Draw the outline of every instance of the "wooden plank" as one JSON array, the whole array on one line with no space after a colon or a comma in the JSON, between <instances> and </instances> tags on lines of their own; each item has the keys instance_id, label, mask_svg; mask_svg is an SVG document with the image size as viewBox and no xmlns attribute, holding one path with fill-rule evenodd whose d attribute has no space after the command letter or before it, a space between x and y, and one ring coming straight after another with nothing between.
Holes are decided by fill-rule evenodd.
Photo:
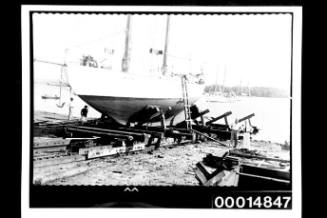
<instances>
[{"instance_id":1,"label":"wooden plank","mask_svg":"<svg viewBox=\"0 0 327 218\"><path fill-rule=\"evenodd\" d=\"M124 134L113 133L107 132L94 131L94 130L81 129L76 127L67 127L67 131L69 132L73 132L89 134L99 136L106 136L120 138L129 140L133 140L133 136L128 135Z\"/></svg>"},{"instance_id":2,"label":"wooden plank","mask_svg":"<svg viewBox=\"0 0 327 218\"><path fill-rule=\"evenodd\" d=\"M140 133L146 133L152 135L153 137L157 137L160 138L164 137L164 133L163 132L155 131L148 130L144 129L137 129L135 126L134 128L128 127L119 127L119 129L127 131L135 132Z\"/></svg>"},{"instance_id":3,"label":"wooden plank","mask_svg":"<svg viewBox=\"0 0 327 218\"><path fill-rule=\"evenodd\" d=\"M225 175L224 171L220 171L220 172L217 171L215 172L211 175L209 176L212 177L203 184L205 186L214 186L222 180L222 179Z\"/></svg>"},{"instance_id":4,"label":"wooden plank","mask_svg":"<svg viewBox=\"0 0 327 218\"><path fill-rule=\"evenodd\" d=\"M194 169L196 177L200 182L201 185L206 186L237 186L238 184L239 177L238 172L239 172L239 168L237 165L236 168L232 171L228 171L222 170L224 171L219 171L214 168L209 167L205 166L203 162L199 162L199 164L198 162L195 169Z\"/></svg>"},{"instance_id":5,"label":"wooden plank","mask_svg":"<svg viewBox=\"0 0 327 218\"><path fill-rule=\"evenodd\" d=\"M231 151L230 152L229 156L232 157L237 157L258 159L266 160L271 161L286 162L290 162L290 160L286 160L282 159L272 158L260 156L255 155L243 154L239 152Z\"/></svg>"},{"instance_id":6,"label":"wooden plank","mask_svg":"<svg viewBox=\"0 0 327 218\"><path fill-rule=\"evenodd\" d=\"M56 165L73 162L80 161L82 161L86 159L85 156L77 155L72 155L74 156L69 156L54 158L43 160L37 160L33 162L33 166L36 168L48 166L52 165Z\"/></svg>"},{"instance_id":7,"label":"wooden plank","mask_svg":"<svg viewBox=\"0 0 327 218\"><path fill-rule=\"evenodd\" d=\"M43 147L33 148L33 153L34 155L45 152L54 152L65 151L67 150L67 146L65 145L63 146L57 146L47 147Z\"/></svg>"},{"instance_id":8,"label":"wooden plank","mask_svg":"<svg viewBox=\"0 0 327 218\"><path fill-rule=\"evenodd\" d=\"M106 146L98 146L94 147L82 148L79 149L79 155L86 155L90 152L89 151L93 150L98 151L96 150L108 149L112 148L112 145L108 145Z\"/></svg>"},{"instance_id":9,"label":"wooden plank","mask_svg":"<svg viewBox=\"0 0 327 218\"><path fill-rule=\"evenodd\" d=\"M39 137L41 138L35 137L34 140L33 146L34 148L49 147L59 146L68 145L70 144L70 140L65 139L61 138L47 138Z\"/></svg>"},{"instance_id":10,"label":"wooden plank","mask_svg":"<svg viewBox=\"0 0 327 218\"><path fill-rule=\"evenodd\" d=\"M80 155L87 155L89 148L79 148L78 153Z\"/></svg>"},{"instance_id":11,"label":"wooden plank","mask_svg":"<svg viewBox=\"0 0 327 218\"><path fill-rule=\"evenodd\" d=\"M36 169L33 173L33 183L36 184L45 184L52 181L63 178L77 175L78 174L85 172L93 168L95 166L89 165L88 166L89 161L83 161L81 162L75 162L58 165L49 166L42 168L36 168Z\"/></svg>"},{"instance_id":12,"label":"wooden plank","mask_svg":"<svg viewBox=\"0 0 327 218\"><path fill-rule=\"evenodd\" d=\"M205 175L200 169L196 167L194 170L196 178L199 180L201 185L205 184L207 181L207 179Z\"/></svg>"},{"instance_id":13,"label":"wooden plank","mask_svg":"<svg viewBox=\"0 0 327 218\"><path fill-rule=\"evenodd\" d=\"M145 144L143 143L137 143L136 145L135 143L130 151L133 151L131 152L135 151L139 151L145 149Z\"/></svg>"},{"instance_id":14,"label":"wooden plank","mask_svg":"<svg viewBox=\"0 0 327 218\"><path fill-rule=\"evenodd\" d=\"M239 173L238 175L239 170L239 166L237 166L231 171L223 171L225 172L225 176L217 185L221 187L236 187L238 186L239 178Z\"/></svg>"},{"instance_id":15,"label":"wooden plank","mask_svg":"<svg viewBox=\"0 0 327 218\"><path fill-rule=\"evenodd\" d=\"M89 137L91 138L86 137L82 137L78 138L79 137L75 138L66 138L64 139L71 140L93 140L101 138L102 137Z\"/></svg>"},{"instance_id":16,"label":"wooden plank","mask_svg":"<svg viewBox=\"0 0 327 218\"><path fill-rule=\"evenodd\" d=\"M185 137L192 138L193 136L193 134L191 133L181 132L174 130L172 131L166 131L164 135L165 137L176 138Z\"/></svg>"},{"instance_id":17,"label":"wooden plank","mask_svg":"<svg viewBox=\"0 0 327 218\"><path fill-rule=\"evenodd\" d=\"M196 165L195 169L194 169L196 177L197 178L198 178L201 184L201 185L205 184L210 176L210 175L205 168L204 164L202 162L198 162Z\"/></svg>"},{"instance_id":18,"label":"wooden plank","mask_svg":"<svg viewBox=\"0 0 327 218\"><path fill-rule=\"evenodd\" d=\"M83 126L79 126L78 129L82 129L86 130L95 131L111 133L126 135L130 135L135 137L136 136L140 137L144 137L144 133L140 133L128 131L124 131L111 129L103 128L91 127Z\"/></svg>"},{"instance_id":19,"label":"wooden plank","mask_svg":"<svg viewBox=\"0 0 327 218\"><path fill-rule=\"evenodd\" d=\"M121 153L125 153L126 151L126 147L121 147L103 146L99 146L95 147L89 148L89 150L87 154L87 159L102 157L107 156L113 155Z\"/></svg>"},{"instance_id":20,"label":"wooden plank","mask_svg":"<svg viewBox=\"0 0 327 218\"><path fill-rule=\"evenodd\" d=\"M99 146L90 148L80 149L79 153L81 154L85 154L87 155L87 159L89 159L107 156L113 155L121 153L126 153L140 151L145 149L145 143L136 143L138 144L134 144L131 148L123 146L121 147L103 146Z\"/></svg>"},{"instance_id":21,"label":"wooden plank","mask_svg":"<svg viewBox=\"0 0 327 218\"><path fill-rule=\"evenodd\" d=\"M289 180L285 180L273 178L269 177L256 175L252 174L242 173L238 173L239 175L244 176L257 178L262 179L269 180L271 181L283 183L290 184L290 181Z\"/></svg>"},{"instance_id":22,"label":"wooden plank","mask_svg":"<svg viewBox=\"0 0 327 218\"><path fill-rule=\"evenodd\" d=\"M253 113L251 114L239 119L238 121L239 123L251 118L256 115Z\"/></svg>"},{"instance_id":23,"label":"wooden plank","mask_svg":"<svg viewBox=\"0 0 327 218\"><path fill-rule=\"evenodd\" d=\"M218 120L228 116L232 114L232 113L233 112L229 111L225 113L215 118L214 118L211 120L207 122L206 121L206 125L209 125L215 122L215 121L219 121Z\"/></svg>"},{"instance_id":24,"label":"wooden plank","mask_svg":"<svg viewBox=\"0 0 327 218\"><path fill-rule=\"evenodd\" d=\"M40 152L38 153L34 153L33 160L36 160L34 161L44 159L54 158L60 156L58 153L48 154L49 153Z\"/></svg>"},{"instance_id":25,"label":"wooden plank","mask_svg":"<svg viewBox=\"0 0 327 218\"><path fill-rule=\"evenodd\" d=\"M143 151L144 152L150 152L154 150L155 150L155 146L153 145L149 146L146 146Z\"/></svg>"},{"instance_id":26,"label":"wooden plank","mask_svg":"<svg viewBox=\"0 0 327 218\"><path fill-rule=\"evenodd\" d=\"M210 112L209 109L207 109L203 111L198 113L197 115L192 118L194 120Z\"/></svg>"}]
</instances>

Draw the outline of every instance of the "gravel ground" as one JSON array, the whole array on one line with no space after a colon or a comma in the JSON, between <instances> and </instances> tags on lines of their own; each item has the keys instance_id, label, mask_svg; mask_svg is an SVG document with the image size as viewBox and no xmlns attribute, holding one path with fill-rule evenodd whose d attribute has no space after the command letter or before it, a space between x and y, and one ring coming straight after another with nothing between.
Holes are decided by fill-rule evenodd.
<instances>
[{"instance_id":1,"label":"gravel ground","mask_svg":"<svg viewBox=\"0 0 327 218\"><path fill-rule=\"evenodd\" d=\"M74 176L66 177L46 183L46 185L132 185L143 186L141 185L156 186L188 185L192 186L199 185L193 170L197 162L201 161L207 154L211 154L220 156L226 152L227 148L211 142L182 145L174 147L161 147L157 150L147 153L141 153L130 155L124 155L117 157L105 157L96 159L88 163L89 170ZM289 159L289 152L280 150L278 145L262 141L252 142L254 148L258 150L261 148L262 152L272 157L279 157Z\"/></svg>"},{"instance_id":2,"label":"gravel ground","mask_svg":"<svg viewBox=\"0 0 327 218\"><path fill-rule=\"evenodd\" d=\"M195 177L193 169L196 163L202 160L203 157L210 153L219 156L223 154L227 149L216 144L212 143L203 143L199 144L191 144L183 145L171 148L167 147L161 147L160 149L147 153L140 153L132 155L124 155L117 157L109 157L97 159L89 164L91 169L81 174L56 180L46 184L49 185L139 185L161 186L178 185L198 185L198 182Z\"/></svg>"}]
</instances>

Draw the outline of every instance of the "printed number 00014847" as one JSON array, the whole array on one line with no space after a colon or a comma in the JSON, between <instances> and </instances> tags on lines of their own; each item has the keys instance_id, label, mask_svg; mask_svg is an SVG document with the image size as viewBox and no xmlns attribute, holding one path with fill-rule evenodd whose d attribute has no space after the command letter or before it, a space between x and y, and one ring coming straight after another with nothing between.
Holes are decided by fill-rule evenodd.
<instances>
[{"instance_id":1,"label":"printed number 00014847","mask_svg":"<svg viewBox=\"0 0 327 218\"><path fill-rule=\"evenodd\" d=\"M214 201L214 207L217 208L274 208L283 209L290 208L291 197L289 196L279 196L273 197L269 196L245 197L241 196L237 197L228 196L228 197L217 196Z\"/></svg>"}]
</instances>

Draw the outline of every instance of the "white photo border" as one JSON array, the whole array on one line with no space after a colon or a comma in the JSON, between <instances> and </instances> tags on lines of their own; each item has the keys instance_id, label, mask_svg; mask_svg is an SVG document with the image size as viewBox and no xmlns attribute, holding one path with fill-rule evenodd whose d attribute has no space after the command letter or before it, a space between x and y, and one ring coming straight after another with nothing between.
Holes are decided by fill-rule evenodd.
<instances>
[{"instance_id":1,"label":"white photo border","mask_svg":"<svg viewBox=\"0 0 327 218\"><path fill-rule=\"evenodd\" d=\"M266 218L273 217L300 217L302 210L302 158L301 148L302 144L301 137L301 97L302 43L302 7L296 6L274 7L275 6L236 7L232 6L216 7L176 6L62 6L40 5L22 5L21 10L22 38L22 164L21 203L22 217L31 217L35 218L40 217L77 217L82 218L91 216L96 217L121 216L123 212L125 216L160 217L174 215L200 216L207 215L217 215L226 217L247 216L252 218L265 216ZM30 30L30 11L56 12L54 11L81 12L141 12L201 12L232 12L265 12L269 13L274 12L278 12L282 13L289 12L293 14L292 77L291 85L292 99L292 107L291 138L292 146L291 154L292 176L292 210L247 210L245 215L243 209L233 210L194 210L180 209L176 210L166 209L83 209L31 209L29 205L30 197L30 152L31 122L32 122L30 109L31 99L30 93L31 87L30 68L30 51L31 47Z\"/></svg>"}]
</instances>

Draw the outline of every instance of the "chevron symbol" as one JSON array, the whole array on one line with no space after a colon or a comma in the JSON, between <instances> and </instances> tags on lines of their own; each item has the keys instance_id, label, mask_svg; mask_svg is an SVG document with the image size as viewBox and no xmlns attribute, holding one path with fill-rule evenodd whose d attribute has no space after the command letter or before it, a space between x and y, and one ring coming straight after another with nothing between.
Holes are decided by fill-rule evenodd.
<instances>
[{"instance_id":1,"label":"chevron symbol","mask_svg":"<svg viewBox=\"0 0 327 218\"><path fill-rule=\"evenodd\" d=\"M124 192L128 191L131 192L131 189L128 187L124 189Z\"/></svg>"},{"instance_id":2,"label":"chevron symbol","mask_svg":"<svg viewBox=\"0 0 327 218\"><path fill-rule=\"evenodd\" d=\"M135 187L131 189L131 188L128 187L124 189L124 192L128 191L129 192L134 192L134 191L138 192L139 190Z\"/></svg>"},{"instance_id":3,"label":"chevron symbol","mask_svg":"<svg viewBox=\"0 0 327 218\"><path fill-rule=\"evenodd\" d=\"M138 190L135 186L132 190L133 193L135 191L138 192Z\"/></svg>"}]
</instances>

